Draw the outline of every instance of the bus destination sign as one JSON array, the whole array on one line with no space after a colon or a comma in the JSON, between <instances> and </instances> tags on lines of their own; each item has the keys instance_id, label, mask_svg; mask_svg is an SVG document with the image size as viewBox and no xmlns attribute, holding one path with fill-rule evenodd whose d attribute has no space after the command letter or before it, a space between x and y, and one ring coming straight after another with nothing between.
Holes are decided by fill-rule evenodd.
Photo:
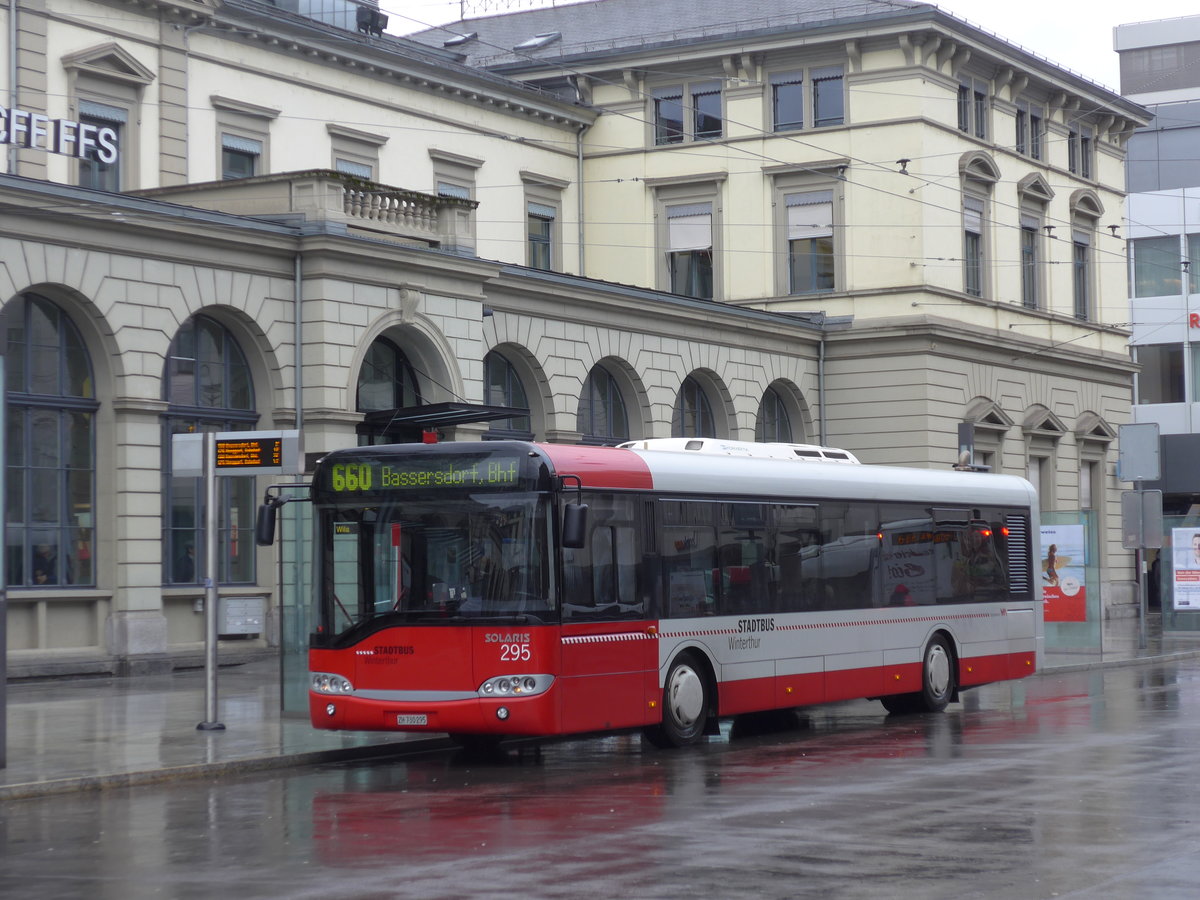
<instances>
[{"instance_id":1,"label":"bus destination sign","mask_svg":"<svg viewBox=\"0 0 1200 900\"><path fill-rule=\"evenodd\" d=\"M257 468L266 467L277 468L282 465L283 445L282 437L240 439L218 438L215 442L215 468Z\"/></svg>"},{"instance_id":2,"label":"bus destination sign","mask_svg":"<svg viewBox=\"0 0 1200 900\"><path fill-rule=\"evenodd\" d=\"M347 494L393 490L490 489L516 488L521 476L520 459L514 456L403 456L397 455L386 460L360 458L331 462L322 475L326 489L336 494Z\"/></svg>"}]
</instances>

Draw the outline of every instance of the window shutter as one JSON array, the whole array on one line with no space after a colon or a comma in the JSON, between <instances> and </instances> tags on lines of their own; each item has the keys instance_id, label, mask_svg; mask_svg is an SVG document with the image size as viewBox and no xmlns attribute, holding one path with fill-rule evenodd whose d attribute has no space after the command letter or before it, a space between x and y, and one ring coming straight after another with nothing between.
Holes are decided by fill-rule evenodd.
<instances>
[{"instance_id":1,"label":"window shutter","mask_svg":"<svg viewBox=\"0 0 1200 900\"><path fill-rule=\"evenodd\" d=\"M228 134L222 134L222 148L226 150L237 151L257 155L262 155L263 145L261 141L241 137Z\"/></svg>"},{"instance_id":2,"label":"window shutter","mask_svg":"<svg viewBox=\"0 0 1200 900\"><path fill-rule=\"evenodd\" d=\"M968 196L964 198L963 206L964 214L964 229L977 234L982 234L982 224L984 208L984 202L980 199Z\"/></svg>"},{"instance_id":3,"label":"window shutter","mask_svg":"<svg viewBox=\"0 0 1200 900\"><path fill-rule=\"evenodd\" d=\"M711 203L701 203L667 207L669 248L671 252L709 249L712 247L711 210Z\"/></svg>"},{"instance_id":4,"label":"window shutter","mask_svg":"<svg viewBox=\"0 0 1200 900\"><path fill-rule=\"evenodd\" d=\"M788 219L788 240L829 237L833 234L833 216L832 191L816 191L785 195L785 203Z\"/></svg>"},{"instance_id":5,"label":"window shutter","mask_svg":"<svg viewBox=\"0 0 1200 900\"><path fill-rule=\"evenodd\" d=\"M87 118L117 124L126 124L128 120L128 114L126 109L84 99L79 100L79 114L81 118Z\"/></svg>"}]
</instances>

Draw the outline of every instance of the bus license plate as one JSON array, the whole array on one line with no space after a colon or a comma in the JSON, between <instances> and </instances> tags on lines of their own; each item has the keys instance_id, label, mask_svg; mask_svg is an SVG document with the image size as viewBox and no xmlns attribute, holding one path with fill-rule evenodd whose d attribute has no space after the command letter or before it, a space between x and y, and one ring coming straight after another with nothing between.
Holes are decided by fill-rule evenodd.
<instances>
[{"instance_id":1,"label":"bus license plate","mask_svg":"<svg viewBox=\"0 0 1200 900\"><path fill-rule=\"evenodd\" d=\"M428 724L426 714L398 714L396 718L396 724L399 726L424 726Z\"/></svg>"}]
</instances>

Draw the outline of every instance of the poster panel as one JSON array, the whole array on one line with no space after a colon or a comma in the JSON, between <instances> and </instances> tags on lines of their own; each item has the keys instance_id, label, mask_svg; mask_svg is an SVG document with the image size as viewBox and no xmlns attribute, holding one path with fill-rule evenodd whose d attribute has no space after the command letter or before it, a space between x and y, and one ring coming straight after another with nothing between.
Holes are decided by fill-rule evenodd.
<instances>
[{"instance_id":1,"label":"poster panel","mask_svg":"<svg viewBox=\"0 0 1200 900\"><path fill-rule=\"evenodd\" d=\"M1174 610L1200 610L1200 528L1172 528L1172 548Z\"/></svg>"},{"instance_id":2,"label":"poster panel","mask_svg":"<svg viewBox=\"0 0 1200 900\"><path fill-rule=\"evenodd\" d=\"M1040 567L1040 573L1044 604L1044 617L1046 622L1086 622L1087 615L1085 575L1086 557L1086 527L1082 524L1054 525L1043 524L1040 528L1041 544L1044 555Z\"/></svg>"}]
</instances>

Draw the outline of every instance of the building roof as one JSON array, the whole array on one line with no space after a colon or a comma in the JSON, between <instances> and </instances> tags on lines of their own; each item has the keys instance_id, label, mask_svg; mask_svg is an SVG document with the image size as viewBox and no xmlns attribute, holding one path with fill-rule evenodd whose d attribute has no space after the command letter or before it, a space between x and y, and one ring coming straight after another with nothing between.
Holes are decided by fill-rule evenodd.
<instances>
[{"instance_id":1,"label":"building roof","mask_svg":"<svg viewBox=\"0 0 1200 900\"><path fill-rule=\"evenodd\" d=\"M778 28L805 27L894 14L915 9L929 10L933 5L912 0L593 0L586 2L468 19L410 34L407 38L430 46L444 47L448 40L468 65L489 66L518 61L533 56L556 57L603 50L618 50ZM522 43L535 40L539 35L558 35L537 46L514 50ZM454 38L474 34L472 39L458 43Z\"/></svg>"}]
</instances>

